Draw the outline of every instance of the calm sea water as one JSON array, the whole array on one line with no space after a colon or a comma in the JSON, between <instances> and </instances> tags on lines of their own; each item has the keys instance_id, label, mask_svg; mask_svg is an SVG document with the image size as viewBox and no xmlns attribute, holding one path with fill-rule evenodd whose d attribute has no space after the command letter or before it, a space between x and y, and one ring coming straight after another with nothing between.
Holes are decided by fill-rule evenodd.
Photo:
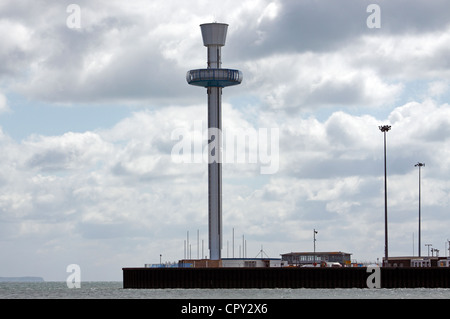
<instances>
[{"instance_id":1,"label":"calm sea water","mask_svg":"<svg viewBox=\"0 0 450 319\"><path fill-rule=\"evenodd\" d=\"M29 282L25 283L15 282L0 282L0 299L450 299L450 289L427 289L423 288L411 289L123 289L122 282L81 282L81 288L68 289L66 282Z\"/></svg>"}]
</instances>

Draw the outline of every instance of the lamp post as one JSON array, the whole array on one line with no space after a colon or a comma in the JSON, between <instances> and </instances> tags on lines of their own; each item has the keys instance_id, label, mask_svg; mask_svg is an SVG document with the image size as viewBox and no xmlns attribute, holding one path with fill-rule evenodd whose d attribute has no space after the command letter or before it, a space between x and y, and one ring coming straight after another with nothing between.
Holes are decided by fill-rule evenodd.
<instances>
[{"instance_id":1,"label":"lamp post","mask_svg":"<svg viewBox=\"0 0 450 319\"><path fill-rule=\"evenodd\" d=\"M430 255L430 246L432 246L432 244L426 244L424 245L428 247L428 258Z\"/></svg>"},{"instance_id":2,"label":"lamp post","mask_svg":"<svg viewBox=\"0 0 450 319\"><path fill-rule=\"evenodd\" d=\"M419 161L416 165L415 163L415 167L419 167L419 209L418 228L418 256L421 257L421 167L425 166L425 163L421 163Z\"/></svg>"},{"instance_id":3,"label":"lamp post","mask_svg":"<svg viewBox=\"0 0 450 319\"><path fill-rule=\"evenodd\" d=\"M448 247L448 253L449 253L448 257L450 257L450 240L447 239Z\"/></svg>"},{"instance_id":4,"label":"lamp post","mask_svg":"<svg viewBox=\"0 0 450 319\"><path fill-rule=\"evenodd\" d=\"M436 257L439 257L439 249L433 248L431 248L432 256L433 257L434 257L434 253L436 253Z\"/></svg>"},{"instance_id":5,"label":"lamp post","mask_svg":"<svg viewBox=\"0 0 450 319\"><path fill-rule=\"evenodd\" d=\"M314 267L316 263L316 240L315 235L319 232L314 229L313 230L313 240L314 252L313 257L314 255L313 259L314 257Z\"/></svg>"},{"instance_id":6,"label":"lamp post","mask_svg":"<svg viewBox=\"0 0 450 319\"><path fill-rule=\"evenodd\" d=\"M388 231L387 210L387 177L386 156L386 132L387 132L391 129L391 125L382 125L384 126L379 126L379 128L384 134L384 185L385 191L384 189L385 195L385 265L389 264L388 263Z\"/></svg>"}]
</instances>

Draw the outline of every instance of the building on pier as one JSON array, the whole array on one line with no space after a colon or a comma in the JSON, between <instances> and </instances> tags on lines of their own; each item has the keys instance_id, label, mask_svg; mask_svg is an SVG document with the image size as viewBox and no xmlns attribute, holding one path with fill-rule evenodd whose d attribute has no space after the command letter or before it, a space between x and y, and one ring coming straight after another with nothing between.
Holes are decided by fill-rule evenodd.
<instances>
[{"instance_id":1,"label":"building on pier","mask_svg":"<svg viewBox=\"0 0 450 319\"><path fill-rule=\"evenodd\" d=\"M282 254L282 260L287 262L291 266L300 266L311 265L315 264L320 265L324 263L331 264L338 263L342 266L350 266L351 262L351 253L347 253L339 251L337 252L293 252Z\"/></svg>"}]
</instances>

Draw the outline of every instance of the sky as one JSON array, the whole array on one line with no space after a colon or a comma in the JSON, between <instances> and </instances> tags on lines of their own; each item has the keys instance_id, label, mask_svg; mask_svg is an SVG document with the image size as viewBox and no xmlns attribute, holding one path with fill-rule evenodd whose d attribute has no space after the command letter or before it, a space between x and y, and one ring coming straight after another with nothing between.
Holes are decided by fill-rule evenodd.
<instances>
[{"instance_id":1,"label":"sky","mask_svg":"<svg viewBox=\"0 0 450 319\"><path fill-rule=\"evenodd\" d=\"M450 237L450 79L450 2L442 0L344 0L336 1L294 0L185 1L157 0L109 1L3 0L0 4L0 250L0 276L40 276L49 281L66 281L68 264L80 265L81 281L122 281L122 267L141 267L147 263L174 262L184 258L188 231L192 257L207 255L208 229L207 162L191 160L206 147L207 108L206 89L187 85L186 71L206 67L206 50L202 42L199 24L214 22L229 23L226 45L222 49L222 67L242 70L244 78L241 85L223 89L223 133L256 132L256 137L245 147L234 146L246 159L223 161L223 257L232 257L233 229L235 234L234 256L239 258L243 235L248 258L261 253L274 258L291 251L313 251L313 229L317 230L316 251L347 251L358 262L374 262L384 257L384 145L379 125L392 125L387 137L388 210L389 256L418 255L419 173L415 163L426 163L421 170L421 256L428 256L428 243L443 256L448 255L446 242ZM183 141L200 147L178 151ZM274 163L269 173L262 169Z\"/></svg>"}]
</instances>

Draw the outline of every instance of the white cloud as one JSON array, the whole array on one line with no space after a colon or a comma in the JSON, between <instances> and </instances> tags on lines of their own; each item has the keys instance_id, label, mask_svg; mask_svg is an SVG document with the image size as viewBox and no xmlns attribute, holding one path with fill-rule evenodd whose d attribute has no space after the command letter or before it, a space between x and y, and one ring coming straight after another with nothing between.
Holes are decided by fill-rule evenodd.
<instances>
[{"instance_id":1,"label":"white cloud","mask_svg":"<svg viewBox=\"0 0 450 319\"><path fill-rule=\"evenodd\" d=\"M3 113L10 111L10 108L8 104L7 98L1 93L0 94L0 114Z\"/></svg>"},{"instance_id":2,"label":"white cloud","mask_svg":"<svg viewBox=\"0 0 450 319\"><path fill-rule=\"evenodd\" d=\"M448 68L449 30L444 2L432 7L413 0L400 11L399 4L381 3L383 21L381 30L367 30L365 4L348 1L349 7L340 4L282 1L221 2L215 13L201 0L190 2L164 2L81 1L82 29L67 29L65 3L49 7L44 0L26 6L8 1L2 8L10 18L0 20L3 30L0 54L5 62L1 68L0 120L8 121L22 101L15 96L38 103L59 103L75 108L79 105L105 104L104 116L108 116L107 105L137 104L143 107L109 127L46 136L38 132L20 141L13 140L4 129L0 133L0 195L0 240L3 254L10 257L0 267L0 273L7 275L26 275L30 265L48 280L66 280L65 266L75 262L81 265L85 280L121 279L121 267L159 261L160 252L168 262L182 258L185 232L199 230L207 243L207 169L205 164L174 163L171 157L173 131L178 128L187 129L197 142L206 126L206 90L189 87L184 78L186 70L205 66L206 49L202 45L198 24L214 20L230 23L227 45L223 50L224 67L235 67L244 71L244 82L238 88L224 89L223 128L278 128L280 133L279 171L272 175L261 175L257 164L225 164L223 172L224 242L230 238L232 226L247 238L249 255L256 255L262 246L272 257L288 251L312 249L311 229L319 229L318 249L350 251L357 260L372 260L384 254L383 137L377 125L390 124L392 129L388 134L389 213L392 254L409 254L411 234L417 231L417 172L413 165L421 160L426 163L423 173L423 238L439 247L448 236L449 142ZM415 13L419 8L434 14L438 22L412 18L390 20L391 12ZM420 87L420 94L414 94L413 81ZM201 129L195 126L196 120L202 123Z\"/></svg>"},{"instance_id":3,"label":"white cloud","mask_svg":"<svg viewBox=\"0 0 450 319\"><path fill-rule=\"evenodd\" d=\"M186 96L193 96L193 91L188 89L185 82L185 74L188 69L201 67L206 64L200 53L205 50L202 45L199 24L212 19L210 9L201 1L164 3L143 1L126 4L120 1L82 1L78 3L81 10L81 29L69 29L65 23L68 14L63 3L53 6L51 10L42 10L45 1L26 8L13 9L14 3L5 5L6 10L11 8L13 23L5 22L20 35L13 41L5 41L4 52L15 52L19 46L21 56L9 53L5 58L6 63L15 69L10 71L12 77L25 76L19 81L12 81L14 90L31 97L46 101L69 104L73 102L92 103L112 102L117 103L144 103L150 101L154 104L166 104L167 97L171 95L171 100L168 104L176 103L177 97L182 93L186 102ZM233 21L250 16L266 15L273 18L275 7L266 1L258 1L262 9L257 6L250 10L247 3L220 3L218 12L230 12L226 16L220 17L233 26ZM28 17L26 22L21 20L22 16L33 12L39 12L40 19ZM20 66L28 68L26 74L21 74ZM28 30L32 30L33 38ZM11 60L15 56L17 61Z\"/></svg>"},{"instance_id":4,"label":"white cloud","mask_svg":"<svg viewBox=\"0 0 450 319\"><path fill-rule=\"evenodd\" d=\"M75 170L90 167L98 162L103 160L111 153L112 149L111 145L102 141L98 135L90 132L82 133L76 133L68 132L61 136L53 136L49 137L43 136L33 136L24 142L24 146L30 153L29 157L25 159L25 164L31 168L36 168L41 171Z\"/></svg>"},{"instance_id":5,"label":"white cloud","mask_svg":"<svg viewBox=\"0 0 450 319\"><path fill-rule=\"evenodd\" d=\"M401 84L392 84L385 81L369 67L361 68L355 68L351 59L343 52L311 54L311 53L281 55L264 58L254 61L248 61L245 67L246 81L245 86L258 94L268 107L275 109L286 109L291 111L306 110L312 111L318 107L331 106L344 106L348 108L362 105L366 107L377 107L392 103L397 99L403 88Z\"/></svg>"},{"instance_id":6,"label":"white cloud","mask_svg":"<svg viewBox=\"0 0 450 319\"><path fill-rule=\"evenodd\" d=\"M424 28L425 32L409 33L384 23L389 31L371 32L360 20L364 22L367 14L364 5L349 0L349 7L326 3L308 7L307 3L258 1L259 2L220 3L219 17L230 24L229 43L224 50L224 63L238 63L235 68L242 68L242 59L246 60L244 85L263 98L267 104L276 109L311 109L323 105L378 106L392 103L404 89L398 79L413 78L418 74L436 77L445 75L448 71L445 58L448 54L448 29ZM198 25L210 14L201 1L187 5L137 2L132 5L115 2L81 2L82 29L71 30L64 24L67 14L62 4L40 12L40 19L30 19L26 25L20 19L4 21L20 35L12 42L7 40L4 49L13 52L16 46L27 55L17 56L22 66L30 66L26 77L14 84L15 89L29 96L48 101L64 103L81 102L138 103L167 104L166 100L170 97L171 103L188 102L199 96L185 84L184 75L187 69L204 66L203 51ZM40 6L36 5L19 11L23 15L39 10ZM326 50L314 48L318 37L325 46L330 42ZM260 38L263 33L265 40L259 39L260 45L249 42L248 36ZM407 8L421 7L421 3L412 3ZM382 4L393 12L392 4ZM19 66L10 60L6 65ZM307 34L303 30L316 30ZM344 18L337 18L340 11ZM189 8L199 8L195 12ZM283 38L278 32L284 32ZM18 67L13 74L18 74Z\"/></svg>"},{"instance_id":7,"label":"white cloud","mask_svg":"<svg viewBox=\"0 0 450 319\"><path fill-rule=\"evenodd\" d=\"M112 252L108 242L125 241L146 243L159 242L159 248L170 261L182 257L184 236L187 230L202 229L203 240L206 232L207 190L206 166L199 164L177 164L170 161L170 146L176 142L169 139L172 130L179 126L191 127L200 108L171 107L154 112L137 112L111 128L100 132L70 133L52 137L36 136L19 143L3 136L4 148L13 150L3 161L3 183L1 188L2 242L39 238L39 255L55 259L54 253L71 242L75 243L74 254L87 263L94 263L94 259L110 258L98 251L91 256L79 249L98 241L102 242L106 255ZM286 250L309 250L308 230L318 228L321 234L321 249L352 251L355 258L368 259L382 254L383 228L382 136L377 127L379 121L369 116L355 116L337 111L325 121L293 117L281 126L280 172L262 179L257 170L241 181L230 166L224 173L224 230L226 234L233 226L246 236L251 251L256 254L262 242L268 251L282 254ZM425 102L404 105L395 109L391 114L393 128L389 133L389 163L402 161L409 169L401 169L389 164L389 207L393 215L416 208L415 168L411 165L419 159L411 156L405 164L404 152L398 152L404 142L410 146L417 126L408 125L422 120L426 116L431 127L443 119L448 106ZM420 144L428 159L439 156L440 168L427 161L424 178L424 212L434 207L439 212L447 207L448 182L439 178L439 169L449 166L446 143L449 139L442 139L435 145L424 142ZM123 245L115 249L117 267L127 266L129 255L139 254L140 249ZM412 233L416 230L410 216L394 217L390 224L393 230ZM225 113L234 115L230 122L248 125L242 113L232 108ZM427 216L428 227L447 217L440 213ZM424 238L439 238L428 228L424 228ZM392 239L393 249L402 250L405 245ZM142 262L152 262L151 256L160 254L153 250ZM352 236L358 236L366 245L353 242ZM285 243L282 248L276 246L280 241ZM369 168L365 173L360 166ZM439 236L446 236L443 229Z\"/></svg>"},{"instance_id":8,"label":"white cloud","mask_svg":"<svg viewBox=\"0 0 450 319\"><path fill-rule=\"evenodd\" d=\"M434 81L429 84L428 95L431 97L438 97L445 93L449 91L449 82L447 81Z\"/></svg>"},{"instance_id":9,"label":"white cloud","mask_svg":"<svg viewBox=\"0 0 450 319\"><path fill-rule=\"evenodd\" d=\"M349 46L348 53L352 54L352 65L359 68L363 68L368 67L375 71L377 75L385 77L386 79L408 81L420 79L437 79L447 78L450 71L450 67L447 57L449 52L450 26L443 26L441 29L428 32L420 33L393 34L389 35L366 35L362 37Z\"/></svg>"},{"instance_id":10,"label":"white cloud","mask_svg":"<svg viewBox=\"0 0 450 319\"><path fill-rule=\"evenodd\" d=\"M32 51L34 42L33 39L33 33L32 29L17 21L5 19L0 19L0 29L3 31L0 35L0 41L2 45L0 49L0 60L5 61L9 63L3 63L0 67L0 76L3 74L11 74L20 73L20 68L26 67L26 63L23 62L33 55Z\"/></svg>"}]
</instances>

